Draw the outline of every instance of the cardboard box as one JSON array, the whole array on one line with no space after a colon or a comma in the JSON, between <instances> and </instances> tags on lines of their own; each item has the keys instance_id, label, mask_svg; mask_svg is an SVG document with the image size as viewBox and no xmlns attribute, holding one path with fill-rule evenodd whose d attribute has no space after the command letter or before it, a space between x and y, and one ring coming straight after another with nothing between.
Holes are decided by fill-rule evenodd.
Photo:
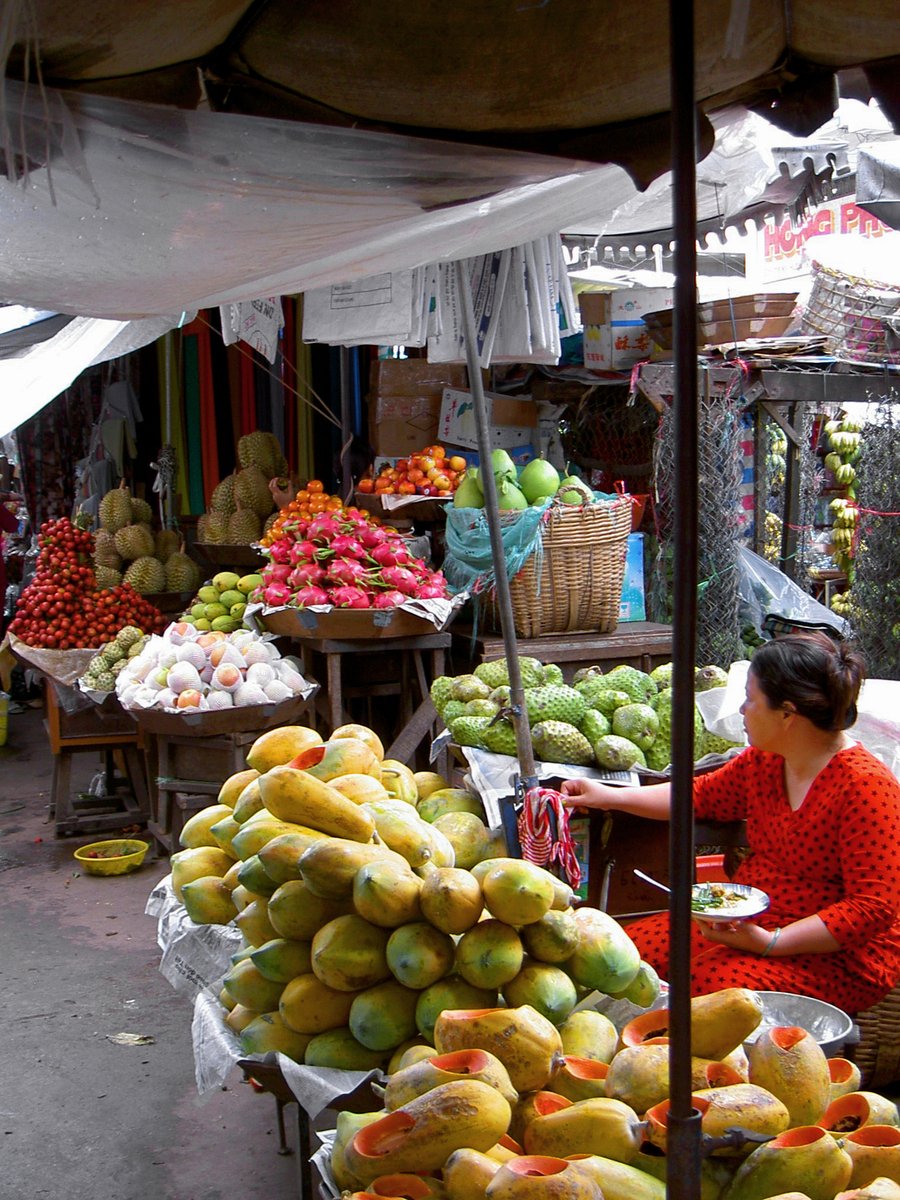
<instances>
[{"instance_id":1,"label":"cardboard box","mask_svg":"<svg viewBox=\"0 0 900 1200\"><path fill-rule=\"evenodd\" d=\"M578 297L583 325L602 325L620 322L633 322L647 313L674 308L674 293L672 288L620 288L609 292L581 292Z\"/></svg>"},{"instance_id":2,"label":"cardboard box","mask_svg":"<svg viewBox=\"0 0 900 1200\"><path fill-rule=\"evenodd\" d=\"M628 538L626 556L626 561L619 615L619 621L623 623L631 621L646 621L646 612L644 582L644 564L643 545L644 535L640 533L631 533Z\"/></svg>"},{"instance_id":3,"label":"cardboard box","mask_svg":"<svg viewBox=\"0 0 900 1200\"><path fill-rule=\"evenodd\" d=\"M492 448L502 447L509 448L532 441L537 424L537 409L531 400L485 392ZM471 450L478 447L472 394L469 390L446 388L443 393L437 437L442 444L451 443L456 446Z\"/></svg>"},{"instance_id":4,"label":"cardboard box","mask_svg":"<svg viewBox=\"0 0 900 1200\"><path fill-rule=\"evenodd\" d=\"M369 391L373 395L386 395L416 397L425 396L440 396L445 387L466 387L468 383L467 369L463 364L429 363L425 358L401 359L388 358L372 361L370 369Z\"/></svg>"},{"instance_id":5,"label":"cardboard box","mask_svg":"<svg viewBox=\"0 0 900 1200\"><path fill-rule=\"evenodd\" d=\"M611 371L627 371L637 363L646 360L652 352L653 344L649 331L642 320L626 323L620 322L603 325L586 325L583 333L584 365L592 369Z\"/></svg>"},{"instance_id":6,"label":"cardboard box","mask_svg":"<svg viewBox=\"0 0 900 1200\"><path fill-rule=\"evenodd\" d=\"M420 450L437 440L438 425L441 407L440 395L432 396L413 395L407 396L392 394L371 397L369 408L369 439L375 454L399 457Z\"/></svg>"}]
</instances>

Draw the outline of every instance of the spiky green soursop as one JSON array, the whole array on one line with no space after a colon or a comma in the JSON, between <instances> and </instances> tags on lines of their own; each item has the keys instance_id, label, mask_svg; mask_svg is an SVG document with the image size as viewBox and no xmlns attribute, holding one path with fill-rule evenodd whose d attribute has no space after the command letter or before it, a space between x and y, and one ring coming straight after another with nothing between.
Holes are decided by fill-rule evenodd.
<instances>
[{"instance_id":1,"label":"spiky green soursop","mask_svg":"<svg viewBox=\"0 0 900 1200\"><path fill-rule=\"evenodd\" d=\"M516 756L517 752L516 732L512 723L504 718L503 718L486 726L483 732L483 739L486 749L494 753Z\"/></svg>"},{"instance_id":2,"label":"spiky green soursop","mask_svg":"<svg viewBox=\"0 0 900 1200\"><path fill-rule=\"evenodd\" d=\"M450 694L454 681L454 677L445 675L435 677L430 686L429 693L433 704L438 713L442 715L444 706L450 698Z\"/></svg>"},{"instance_id":3,"label":"spiky green soursop","mask_svg":"<svg viewBox=\"0 0 900 1200\"><path fill-rule=\"evenodd\" d=\"M643 759L643 754L639 747L628 739L614 734L610 734L597 740L594 750L595 755L598 765L608 770L622 771L629 770Z\"/></svg>"},{"instance_id":4,"label":"spiky green soursop","mask_svg":"<svg viewBox=\"0 0 900 1200\"><path fill-rule=\"evenodd\" d=\"M612 732L633 742L643 751L648 750L652 745L659 731L659 720L657 714L650 705L643 703L635 703L621 706L614 711L611 722Z\"/></svg>"},{"instance_id":5,"label":"spiky green soursop","mask_svg":"<svg viewBox=\"0 0 900 1200\"><path fill-rule=\"evenodd\" d=\"M564 684L564 677L562 669L557 663L545 664L543 671L543 684Z\"/></svg>"},{"instance_id":6,"label":"spiky green soursop","mask_svg":"<svg viewBox=\"0 0 900 1200\"><path fill-rule=\"evenodd\" d=\"M494 703L488 698L477 698L466 703L464 716L479 716L494 717L499 711L499 706Z\"/></svg>"},{"instance_id":7,"label":"spiky green soursop","mask_svg":"<svg viewBox=\"0 0 900 1200\"><path fill-rule=\"evenodd\" d=\"M497 687L490 694L489 699L500 707L506 707L510 705L511 701L511 689L508 683Z\"/></svg>"},{"instance_id":8,"label":"spiky green soursop","mask_svg":"<svg viewBox=\"0 0 900 1200\"><path fill-rule=\"evenodd\" d=\"M458 700L447 700L442 707L441 714L443 720L446 726L450 726L451 722L458 718L466 715L466 702Z\"/></svg>"},{"instance_id":9,"label":"spiky green soursop","mask_svg":"<svg viewBox=\"0 0 900 1200\"><path fill-rule=\"evenodd\" d=\"M573 676L573 685L577 684L588 679L600 677L604 674L601 666L597 664L593 664L576 670Z\"/></svg>"},{"instance_id":10,"label":"spiky green soursop","mask_svg":"<svg viewBox=\"0 0 900 1200\"><path fill-rule=\"evenodd\" d=\"M453 740L457 745L481 748L485 748L483 737L484 730L491 721L491 717L481 716L459 716L450 723L449 728Z\"/></svg>"},{"instance_id":11,"label":"spiky green soursop","mask_svg":"<svg viewBox=\"0 0 900 1200\"><path fill-rule=\"evenodd\" d=\"M719 687L727 686L728 678L727 672L715 665L709 665L696 670L694 684L696 691L704 691Z\"/></svg>"},{"instance_id":12,"label":"spiky green soursop","mask_svg":"<svg viewBox=\"0 0 900 1200\"><path fill-rule=\"evenodd\" d=\"M572 724L559 720L548 720L535 724L531 730L532 742L536 756L543 761L566 763L577 765L591 765L594 761L594 751L588 739Z\"/></svg>"},{"instance_id":13,"label":"spiky green soursop","mask_svg":"<svg viewBox=\"0 0 900 1200\"><path fill-rule=\"evenodd\" d=\"M664 740L658 735L653 744L645 753L646 766L653 770L662 772L669 766L671 759L671 751L669 739Z\"/></svg>"},{"instance_id":14,"label":"spiky green soursop","mask_svg":"<svg viewBox=\"0 0 900 1200\"><path fill-rule=\"evenodd\" d=\"M510 681L508 665L505 657L478 664L474 669L475 676L486 683L491 690L502 685L508 685ZM519 656L518 661L523 688L538 686L543 682L543 665L538 659L527 656Z\"/></svg>"},{"instance_id":15,"label":"spiky green soursop","mask_svg":"<svg viewBox=\"0 0 900 1200\"><path fill-rule=\"evenodd\" d=\"M617 690L627 691L635 703L648 703L658 692L657 685L648 674L636 668L624 664L615 667L605 676Z\"/></svg>"},{"instance_id":16,"label":"spiky green soursop","mask_svg":"<svg viewBox=\"0 0 900 1200\"><path fill-rule=\"evenodd\" d=\"M576 690L583 695L589 707L597 710L610 719L616 708L633 702L632 696L627 692L615 688L605 682L605 677L597 677L576 685Z\"/></svg>"},{"instance_id":17,"label":"spiky green soursop","mask_svg":"<svg viewBox=\"0 0 900 1200\"><path fill-rule=\"evenodd\" d=\"M474 674L462 674L454 679L449 695L450 699L466 702L475 699L487 699L492 689Z\"/></svg>"},{"instance_id":18,"label":"spiky green soursop","mask_svg":"<svg viewBox=\"0 0 900 1200\"><path fill-rule=\"evenodd\" d=\"M589 708L580 722L578 727L591 743L600 738L612 732L610 719L596 709Z\"/></svg>"},{"instance_id":19,"label":"spiky green soursop","mask_svg":"<svg viewBox=\"0 0 900 1200\"><path fill-rule=\"evenodd\" d=\"M743 747L744 743L730 741L713 733L708 729L704 731L701 743L702 757L708 754L725 754L730 750L734 748Z\"/></svg>"},{"instance_id":20,"label":"spiky green soursop","mask_svg":"<svg viewBox=\"0 0 900 1200\"><path fill-rule=\"evenodd\" d=\"M545 720L562 721L577 727L588 708L586 700L578 691L566 685L551 685L525 689L524 695L529 724L533 725Z\"/></svg>"},{"instance_id":21,"label":"spiky green soursop","mask_svg":"<svg viewBox=\"0 0 900 1200\"><path fill-rule=\"evenodd\" d=\"M674 666L673 662L668 662L655 667L650 673L650 677L654 682L659 691L672 686L672 677Z\"/></svg>"}]
</instances>

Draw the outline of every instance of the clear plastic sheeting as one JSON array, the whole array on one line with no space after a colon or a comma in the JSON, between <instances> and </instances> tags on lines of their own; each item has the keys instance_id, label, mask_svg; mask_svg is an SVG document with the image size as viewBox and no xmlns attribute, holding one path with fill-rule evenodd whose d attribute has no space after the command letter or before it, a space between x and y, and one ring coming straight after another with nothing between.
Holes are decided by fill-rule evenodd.
<instances>
[{"instance_id":1,"label":"clear plastic sheeting","mask_svg":"<svg viewBox=\"0 0 900 1200\"><path fill-rule=\"evenodd\" d=\"M224 1024L224 1011L213 992L200 991L195 998L191 1030L197 1091L201 1097L223 1086L242 1055L238 1037Z\"/></svg>"},{"instance_id":2,"label":"clear plastic sheeting","mask_svg":"<svg viewBox=\"0 0 900 1200\"><path fill-rule=\"evenodd\" d=\"M635 192L621 167L355 130L210 112L180 110L96 96L28 87L5 81L7 127L3 132L25 176L0 179L4 218L0 247L4 299L60 312L119 319L143 317L286 294L520 245L578 222L600 204L611 211Z\"/></svg>"},{"instance_id":3,"label":"clear plastic sheeting","mask_svg":"<svg viewBox=\"0 0 900 1200\"><path fill-rule=\"evenodd\" d=\"M146 914L157 916L158 925L157 940L162 953L159 970L174 989L193 998L205 990L218 992L223 978L231 965L231 956L243 947L244 941L240 930L234 925L200 925L193 922L171 889L171 875L154 887L145 909Z\"/></svg>"}]
</instances>

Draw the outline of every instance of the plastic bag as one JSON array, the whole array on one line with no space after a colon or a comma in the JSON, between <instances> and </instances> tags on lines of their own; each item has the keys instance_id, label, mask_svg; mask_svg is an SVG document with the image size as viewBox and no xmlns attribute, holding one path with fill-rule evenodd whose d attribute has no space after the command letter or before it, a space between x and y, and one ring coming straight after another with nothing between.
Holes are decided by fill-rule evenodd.
<instances>
[{"instance_id":1,"label":"plastic bag","mask_svg":"<svg viewBox=\"0 0 900 1200\"><path fill-rule=\"evenodd\" d=\"M848 638L852 632L848 622L808 594L777 567L745 547L738 546L739 591L742 624L752 624L761 636L788 632L793 629L821 629L825 632L835 633L842 638Z\"/></svg>"}]
</instances>

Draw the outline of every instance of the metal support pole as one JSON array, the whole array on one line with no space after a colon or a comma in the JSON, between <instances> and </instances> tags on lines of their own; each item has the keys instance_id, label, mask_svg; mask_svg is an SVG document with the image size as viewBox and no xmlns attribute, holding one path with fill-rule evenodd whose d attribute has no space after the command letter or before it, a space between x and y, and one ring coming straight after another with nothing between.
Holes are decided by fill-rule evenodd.
<instances>
[{"instance_id":1,"label":"metal support pole","mask_svg":"<svg viewBox=\"0 0 900 1200\"><path fill-rule=\"evenodd\" d=\"M464 261L457 261L457 283L461 306L468 371L475 418L484 506L490 536L497 603L510 681L510 695L516 735L517 755L523 792L537 783L532 743L527 719L515 631L515 625L502 540L496 484L491 466L492 461L489 428L479 360L471 291Z\"/></svg>"},{"instance_id":2,"label":"metal support pole","mask_svg":"<svg viewBox=\"0 0 900 1200\"><path fill-rule=\"evenodd\" d=\"M696 273L696 134L693 0L669 0L674 230L675 234L674 374L673 423L676 448L674 495L674 615L672 737L672 803L669 846L670 896L670 1107L667 1132L667 1193L671 1200L695 1200L700 1194L700 1113L693 1107L691 1093L690 983L691 892L694 870L693 801L693 730L697 595L697 475L698 395Z\"/></svg>"}]
</instances>

